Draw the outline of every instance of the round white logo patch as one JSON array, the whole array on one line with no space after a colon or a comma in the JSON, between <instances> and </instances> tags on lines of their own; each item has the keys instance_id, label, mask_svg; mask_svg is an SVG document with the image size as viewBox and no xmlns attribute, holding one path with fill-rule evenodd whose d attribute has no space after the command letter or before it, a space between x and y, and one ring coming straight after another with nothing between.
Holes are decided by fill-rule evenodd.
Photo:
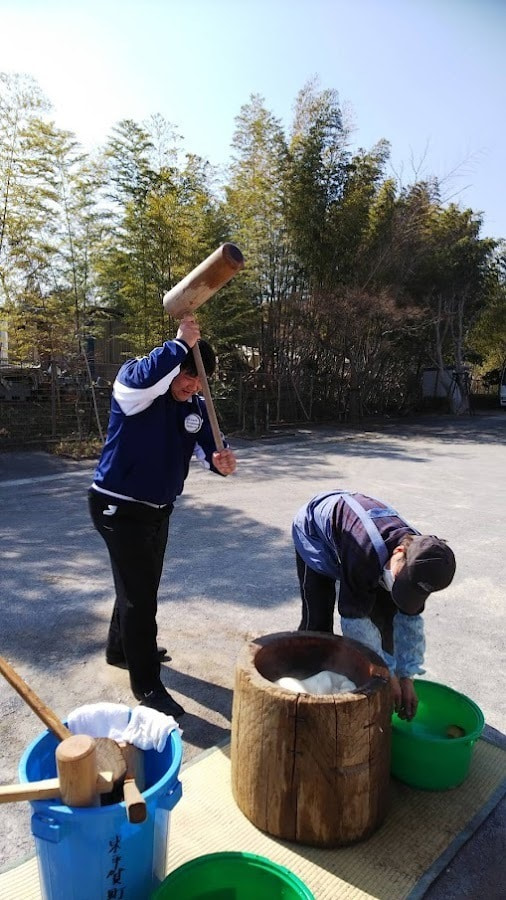
<instances>
[{"instance_id":1,"label":"round white logo patch","mask_svg":"<svg viewBox=\"0 0 506 900\"><path fill-rule=\"evenodd\" d=\"M189 414L185 419L184 423L186 431L190 433L196 433L201 429L203 420L202 421L202 417L197 414Z\"/></svg>"}]
</instances>

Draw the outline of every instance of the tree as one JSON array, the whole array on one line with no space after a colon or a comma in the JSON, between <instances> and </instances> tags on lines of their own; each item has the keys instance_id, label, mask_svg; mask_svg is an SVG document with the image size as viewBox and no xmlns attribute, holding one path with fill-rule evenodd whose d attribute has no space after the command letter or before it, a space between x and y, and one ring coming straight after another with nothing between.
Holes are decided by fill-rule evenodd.
<instances>
[{"instance_id":1,"label":"tree","mask_svg":"<svg viewBox=\"0 0 506 900\"><path fill-rule=\"evenodd\" d=\"M333 90L318 90L318 79L311 79L297 95L290 145L290 164L287 207L290 239L301 264L311 281L311 287L319 290L334 286L340 272L339 238L336 227L337 212L341 207L350 158L347 148L349 134L345 125L337 93Z\"/></svg>"},{"instance_id":2,"label":"tree","mask_svg":"<svg viewBox=\"0 0 506 900\"><path fill-rule=\"evenodd\" d=\"M489 269L491 257L496 242L490 239L480 238L481 217L469 209L461 209L453 203L446 207L432 206L427 220L426 251L417 268L416 278L412 286L424 307L433 332L427 349L438 369L440 383L446 386L452 411L458 414L469 412L469 386L466 378L465 357L469 333L486 302L490 288Z\"/></svg>"},{"instance_id":3,"label":"tree","mask_svg":"<svg viewBox=\"0 0 506 900\"><path fill-rule=\"evenodd\" d=\"M488 296L485 304L481 310L469 336L469 345L481 354L483 358L482 371L497 369L500 373L506 364L506 249L503 243L493 255L488 273L489 285Z\"/></svg>"},{"instance_id":4,"label":"tree","mask_svg":"<svg viewBox=\"0 0 506 900\"><path fill-rule=\"evenodd\" d=\"M29 149L26 139L27 129L32 119L49 108L49 103L34 80L28 75L0 73L0 267L2 262L8 231L9 216L12 207L16 205L16 194L21 188L20 168Z\"/></svg>"},{"instance_id":5,"label":"tree","mask_svg":"<svg viewBox=\"0 0 506 900\"><path fill-rule=\"evenodd\" d=\"M162 303L164 294L227 238L227 224L214 192L214 171L207 161L195 155L182 155L173 127L158 115L142 125L129 121L118 123L105 151L109 171L104 191L111 206L111 222L104 238L101 258L96 263L100 300L103 305L109 305L123 313L123 335L134 353L143 353L166 338L169 325ZM212 340L217 334L225 345L230 335L222 334L211 301L199 312L203 333ZM172 322L169 326L174 333L178 323ZM226 294L232 297L233 289Z\"/></svg>"},{"instance_id":6,"label":"tree","mask_svg":"<svg viewBox=\"0 0 506 900\"><path fill-rule=\"evenodd\" d=\"M36 306L40 311L48 308L45 302L49 297L53 297L52 316L60 315L62 324L61 334L67 337L52 351L62 357L80 352L82 313L87 300L92 231L99 221L93 202L93 175L73 135L56 128L53 123L33 118L25 130L24 139L31 152L25 153L20 169L23 187L17 194L15 207L10 212L8 235L11 300L21 314ZM58 331L54 322L46 330L54 334ZM39 355L41 350L35 342Z\"/></svg>"},{"instance_id":7,"label":"tree","mask_svg":"<svg viewBox=\"0 0 506 900\"><path fill-rule=\"evenodd\" d=\"M252 95L249 103L243 106L238 117L232 143L232 162L227 186L225 211L233 238L240 246L247 261L247 269L241 283L245 299L243 316L247 332L251 333L250 342L259 347L263 369L268 372L280 371L285 365L288 352L286 326L283 312L289 295L294 288L293 259L287 239L285 211L285 192L287 168L287 146L280 123L265 107L263 97ZM253 308L257 311L256 328Z\"/></svg>"}]
</instances>

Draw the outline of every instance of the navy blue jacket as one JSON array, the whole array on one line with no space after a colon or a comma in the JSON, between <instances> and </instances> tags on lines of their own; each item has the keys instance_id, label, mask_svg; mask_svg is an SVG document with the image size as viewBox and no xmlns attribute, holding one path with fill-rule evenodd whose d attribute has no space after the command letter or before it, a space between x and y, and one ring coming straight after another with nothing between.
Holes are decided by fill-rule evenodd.
<instances>
[{"instance_id":1,"label":"navy blue jacket","mask_svg":"<svg viewBox=\"0 0 506 900\"><path fill-rule=\"evenodd\" d=\"M107 436L95 474L94 483L98 488L122 497L159 505L172 503L182 492L193 453L208 467L217 472L212 463L212 454L216 449L208 417L204 399L196 394L188 402L178 402L171 397L170 384L178 374L189 349L183 340L172 340L153 350L148 356L127 361L119 371L114 384Z\"/></svg>"},{"instance_id":2,"label":"navy blue jacket","mask_svg":"<svg viewBox=\"0 0 506 900\"><path fill-rule=\"evenodd\" d=\"M384 564L402 540L404 535L417 532L400 517L397 512L378 500L359 493L352 493L359 505L370 514L381 510L382 515L374 521L384 544L384 554L381 560L361 520L345 501L340 491L318 495L302 507L295 516L292 532L296 550L309 567L322 574L340 581L340 588L338 605L340 614L346 617L369 616L377 600L387 595L380 583Z\"/></svg>"}]
</instances>

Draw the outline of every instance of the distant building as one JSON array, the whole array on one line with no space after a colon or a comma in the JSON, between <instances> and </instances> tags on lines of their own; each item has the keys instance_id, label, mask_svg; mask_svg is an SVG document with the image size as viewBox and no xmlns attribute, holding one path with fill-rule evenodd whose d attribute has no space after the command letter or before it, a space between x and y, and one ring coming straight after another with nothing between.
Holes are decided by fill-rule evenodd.
<instances>
[{"instance_id":1,"label":"distant building","mask_svg":"<svg viewBox=\"0 0 506 900\"><path fill-rule=\"evenodd\" d=\"M427 367L422 370L422 395L424 399L441 398L449 398L458 388L458 381L456 368L448 366L441 370L436 367ZM460 374L465 379L469 378L469 373L467 369Z\"/></svg>"}]
</instances>

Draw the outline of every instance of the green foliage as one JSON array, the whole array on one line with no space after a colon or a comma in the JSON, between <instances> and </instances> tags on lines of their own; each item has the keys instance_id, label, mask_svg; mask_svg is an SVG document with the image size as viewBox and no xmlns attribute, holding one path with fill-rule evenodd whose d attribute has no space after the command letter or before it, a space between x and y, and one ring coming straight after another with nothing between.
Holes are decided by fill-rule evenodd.
<instances>
[{"instance_id":1,"label":"green foliage","mask_svg":"<svg viewBox=\"0 0 506 900\"><path fill-rule=\"evenodd\" d=\"M146 126L141 128L130 122L120 123L106 149L109 178L109 197L114 204L113 228L105 237L101 258L96 261L98 289L102 304L112 306L123 314L123 337L130 345L133 353L142 353L166 339L169 326L173 335L177 331L177 322L167 322L162 303L164 294L228 237L224 216L212 189L214 174L208 162L194 155L188 155L179 163L177 144L167 141L174 131L159 116L152 122L154 133ZM215 306L210 303L199 314L204 332L211 339L220 334ZM229 320L236 326L241 324L233 303L234 290L230 289L222 294L235 309ZM234 332L219 336L223 343L242 336Z\"/></svg>"},{"instance_id":2,"label":"green foliage","mask_svg":"<svg viewBox=\"0 0 506 900\"><path fill-rule=\"evenodd\" d=\"M302 372L319 393L299 406L356 415L403 398L425 364L462 366L475 351L481 354L485 366L499 366L506 357L504 250L481 236L482 219L471 210L441 203L438 180L417 181L401 188L387 172L390 147L384 139L370 149L350 150L350 131L336 91L321 89L317 78L307 82L297 96L289 135L259 95L253 94L237 115L230 167L222 182L207 160L185 153L175 127L158 115L141 124L129 119L118 122L100 153L84 155L73 134L57 128L48 116L49 105L32 79L0 74L0 302L9 329L10 351L18 360L83 367L82 343L110 313L121 323L121 339L132 354L145 353L178 330L163 311L163 295L223 242L231 239L243 250L247 268L198 311L203 333L219 351L222 396L230 397L235 369L247 369L246 354L256 353L266 385L279 376L288 385Z\"/></svg>"},{"instance_id":3,"label":"green foliage","mask_svg":"<svg viewBox=\"0 0 506 900\"><path fill-rule=\"evenodd\" d=\"M343 196L350 163L350 155L347 149L349 134L344 124L337 93L333 91L318 91L318 80L311 80L299 93L296 102L290 150L290 164L287 205L290 236L297 254L315 287L333 286L340 264L339 253L338 214Z\"/></svg>"},{"instance_id":4,"label":"green foliage","mask_svg":"<svg viewBox=\"0 0 506 900\"><path fill-rule=\"evenodd\" d=\"M506 364L506 248L502 245L494 256L493 261L486 273L488 289L488 296L486 304L482 307L469 337L469 344L482 355L483 361L481 369L485 371L496 368L500 371Z\"/></svg>"},{"instance_id":5,"label":"green foliage","mask_svg":"<svg viewBox=\"0 0 506 900\"><path fill-rule=\"evenodd\" d=\"M16 76L2 76L0 82L2 107L4 116L0 139L0 159L4 174L3 213L0 256L1 272L0 293L9 330L10 356L21 361L40 361L45 365L48 361L80 356L81 315L89 292L90 268L89 261L93 241L95 216L93 196L94 180L88 163L71 134L56 128L53 123L39 117L47 105L33 84Z\"/></svg>"},{"instance_id":6,"label":"green foliage","mask_svg":"<svg viewBox=\"0 0 506 900\"><path fill-rule=\"evenodd\" d=\"M241 345L259 348L265 368L272 371L282 365L285 337L281 320L283 307L292 290L295 277L293 256L290 251L286 230L285 200L288 157L286 143L280 123L265 108L261 97L254 95L238 116L232 144L233 154L229 183L226 187L226 214L233 239L241 248L247 261L247 269L240 282L244 299L238 312L245 328Z\"/></svg>"}]
</instances>

